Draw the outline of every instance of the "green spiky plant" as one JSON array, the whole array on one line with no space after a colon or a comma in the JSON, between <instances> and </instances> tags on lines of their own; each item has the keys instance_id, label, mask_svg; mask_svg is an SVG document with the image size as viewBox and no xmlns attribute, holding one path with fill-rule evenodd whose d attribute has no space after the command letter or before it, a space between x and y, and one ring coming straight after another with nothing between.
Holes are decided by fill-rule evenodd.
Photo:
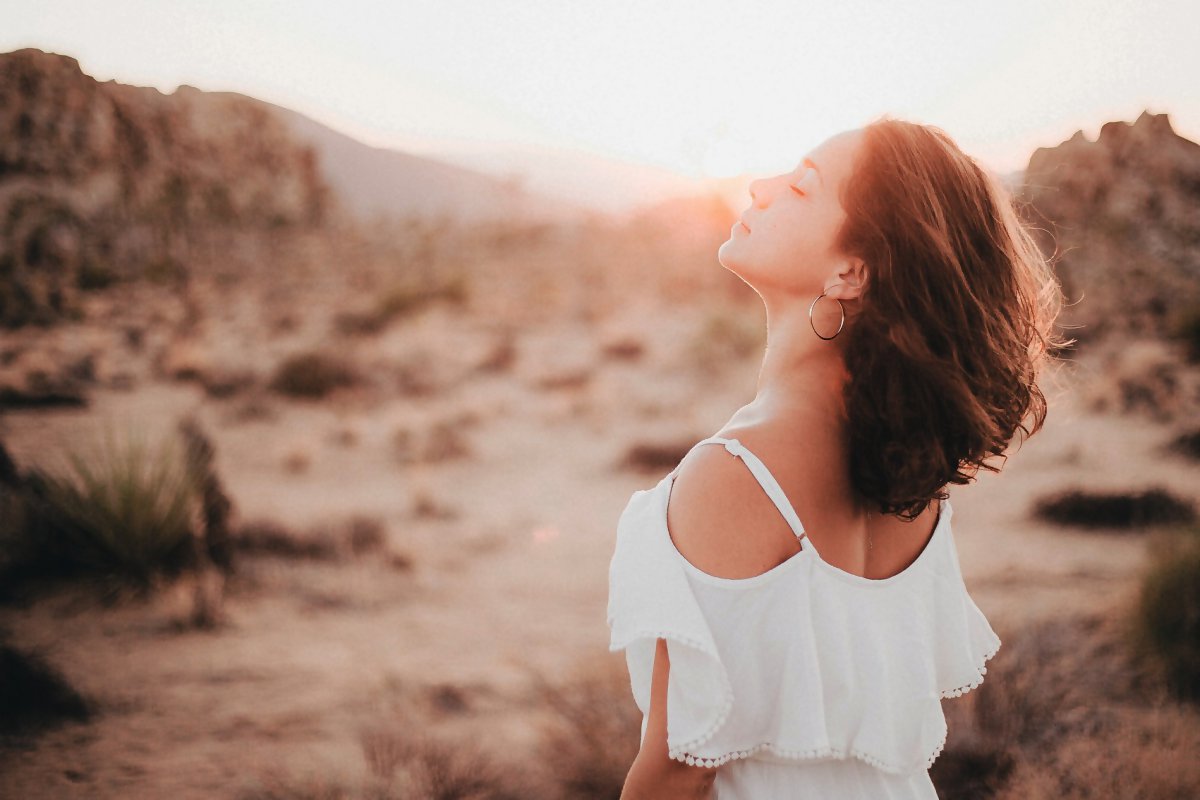
<instances>
[{"instance_id":1,"label":"green spiky plant","mask_svg":"<svg viewBox=\"0 0 1200 800\"><path fill-rule=\"evenodd\" d=\"M167 437L155 448L131 427L119 441L111 427L106 429L101 446L65 451L61 467L53 472L37 469L30 471L29 483L38 507L28 531L41 569L53 574L89 576L105 582L149 588L157 577L174 575L194 561L196 554L195 511L200 479L177 438Z\"/></svg>"}]
</instances>

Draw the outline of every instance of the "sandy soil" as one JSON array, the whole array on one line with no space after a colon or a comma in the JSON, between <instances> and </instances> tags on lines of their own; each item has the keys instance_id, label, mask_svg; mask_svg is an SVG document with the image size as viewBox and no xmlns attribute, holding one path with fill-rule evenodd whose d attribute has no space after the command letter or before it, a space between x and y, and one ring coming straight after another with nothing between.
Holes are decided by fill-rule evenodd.
<instances>
[{"instance_id":1,"label":"sandy soil","mask_svg":"<svg viewBox=\"0 0 1200 800\"><path fill-rule=\"evenodd\" d=\"M190 607L186 587L145 602L104 609L64 592L28 608L0 608L16 645L40 650L104 710L94 723L64 725L0 761L0 798L234 797L266 770L357 780L365 771L358 731L377 721L402 721L408 728L466 735L509 757L537 746L533 722L541 712L531 689L531 672L564 681L582 664L622 657L607 652L607 571L617 516L631 492L659 480L618 466L626 448L637 441L691 441L711 434L753 396L758 363L754 357L696 370L688 350L702 324L696 314L655 315L633 307L598 330L589 325L532 328L518 335L518 361L509 372L475 375L429 397L345 395L319 405L270 397L263 419L243 414L248 398L211 399L193 384L151 380L138 364L136 390L97 389L87 410L7 411L0 420L4 439L19 464L38 463L108 419L164 431L184 410L195 410L215 439L218 470L236 505L238 520L269 518L299 529L363 514L384 521L388 553L408 556L414 567L398 568L380 553L331 563L253 559L226 588L227 625L216 631L177 630L171 623ZM1004 472L952 490L959 555L974 598L1002 635L1033 619L1115 602L1129 593L1145 554L1145 537L1063 531L1030 519L1033 498L1064 486L1127 488L1160 485L1196 500L1200 493L1195 466L1159 451L1174 428L1145 418L1094 414L1082 408L1070 386L1053 400L1048 426L1012 457ZM423 342L450 342L463 359L486 352L491 331L436 309L364 346L367 360ZM424 464L402 464L396 455L396 430L424 431L441 420L455 421L470 451L462 457ZM614 332L642 339L647 353L631 362L604 357L598 344ZM453 512L446 520L414 515L413 502L424 493ZM557 376L562 388L542 388Z\"/></svg>"}]
</instances>

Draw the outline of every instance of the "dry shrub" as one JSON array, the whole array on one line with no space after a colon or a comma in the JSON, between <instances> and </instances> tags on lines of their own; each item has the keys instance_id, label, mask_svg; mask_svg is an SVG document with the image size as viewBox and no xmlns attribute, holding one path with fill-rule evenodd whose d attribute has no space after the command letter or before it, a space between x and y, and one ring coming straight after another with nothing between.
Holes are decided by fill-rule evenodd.
<instances>
[{"instance_id":1,"label":"dry shrub","mask_svg":"<svg viewBox=\"0 0 1200 800\"><path fill-rule=\"evenodd\" d=\"M257 380L256 374L251 369L222 369L218 368L209 370L199 376L198 379L207 396L216 399L224 399L235 395L254 386Z\"/></svg>"},{"instance_id":2,"label":"dry shrub","mask_svg":"<svg viewBox=\"0 0 1200 800\"><path fill-rule=\"evenodd\" d=\"M535 384L538 389L546 391L575 390L584 388L591 382L592 376L590 368L585 367L570 369L565 369L549 372L538 377Z\"/></svg>"},{"instance_id":3,"label":"dry shrub","mask_svg":"<svg viewBox=\"0 0 1200 800\"><path fill-rule=\"evenodd\" d=\"M69 684L67 680L38 653L21 651L0 640L0 741L26 736L67 721L88 721L93 714L90 704Z\"/></svg>"},{"instance_id":4,"label":"dry shrub","mask_svg":"<svg viewBox=\"0 0 1200 800\"><path fill-rule=\"evenodd\" d=\"M428 350L418 350L407 354L395 364L392 376L396 390L403 395L417 397L429 397L437 394L445 388L446 381L441 370L441 360Z\"/></svg>"},{"instance_id":5,"label":"dry shrub","mask_svg":"<svg viewBox=\"0 0 1200 800\"><path fill-rule=\"evenodd\" d=\"M362 381L355 368L341 358L329 353L311 351L294 354L285 359L276 369L268 385L271 390L287 396L296 398L321 399L338 388L354 386Z\"/></svg>"},{"instance_id":6,"label":"dry shrub","mask_svg":"<svg viewBox=\"0 0 1200 800\"><path fill-rule=\"evenodd\" d=\"M274 521L262 519L247 521L236 529L231 539L234 548L241 554L255 556L267 556L290 559L333 560L338 556L337 543L327 531L319 531L306 535L297 533Z\"/></svg>"},{"instance_id":7,"label":"dry shrub","mask_svg":"<svg viewBox=\"0 0 1200 800\"><path fill-rule=\"evenodd\" d=\"M493 344L485 356L476 364L475 369L480 372L489 373L501 373L511 371L516 362L518 355L515 335L510 332L504 332Z\"/></svg>"},{"instance_id":8,"label":"dry shrub","mask_svg":"<svg viewBox=\"0 0 1200 800\"><path fill-rule=\"evenodd\" d=\"M1200 797L1200 719L1188 711L1169 707L1133 718L1102 736L1065 741L1045 762L1023 762L1010 781L995 797L999 800L1026 800L1033 798L1052 800L1091 800L1095 798L1127 798L1139 800L1172 800Z\"/></svg>"},{"instance_id":9,"label":"dry shrub","mask_svg":"<svg viewBox=\"0 0 1200 800\"><path fill-rule=\"evenodd\" d=\"M1147 526L1189 523L1195 520L1196 514L1192 504L1159 487L1146 490L1125 492L1094 492L1076 489L1063 491L1036 501L1034 509L1035 516L1057 524L1092 528L1135 529Z\"/></svg>"},{"instance_id":10,"label":"dry shrub","mask_svg":"<svg viewBox=\"0 0 1200 800\"><path fill-rule=\"evenodd\" d=\"M629 770L639 749L641 717L631 693L624 659L617 655L596 664L589 664L561 685L553 685L540 676L536 676L536 693L548 706L552 716L542 727L542 761L553 766L554 797L564 800L610 800L619 796Z\"/></svg>"},{"instance_id":11,"label":"dry shrub","mask_svg":"<svg viewBox=\"0 0 1200 800\"><path fill-rule=\"evenodd\" d=\"M499 764L472 742L436 738L425 732L414 734L410 728L377 725L364 728L360 733L360 741L368 768L377 783L364 797L401 800L420 798L424 800L515 800L540 796L519 769L512 765Z\"/></svg>"},{"instance_id":12,"label":"dry shrub","mask_svg":"<svg viewBox=\"0 0 1200 800\"><path fill-rule=\"evenodd\" d=\"M1084 620L1055 620L1021 631L1018 636L1002 635L1004 646L989 664L985 682L963 697L943 701L950 731L946 747L932 767L930 775L942 798L991 797L1002 788L1019 764L1072 736L1091 733L1097 720L1085 718L1105 679L1102 659L1094 662L1094 639L1087 634L1102 623L1097 617Z\"/></svg>"},{"instance_id":13,"label":"dry shrub","mask_svg":"<svg viewBox=\"0 0 1200 800\"><path fill-rule=\"evenodd\" d=\"M433 463L467 457L473 452L468 440L454 420L444 420L436 423L419 435L410 428L404 427L397 429L393 435L393 442L398 460L403 464L424 463Z\"/></svg>"},{"instance_id":14,"label":"dry shrub","mask_svg":"<svg viewBox=\"0 0 1200 800\"><path fill-rule=\"evenodd\" d=\"M36 369L25 373L22 385L0 385L0 408L10 409L25 408L84 407L89 406L89 400L82 384L73 378L60 374L54 374L44 370Z\"/></svg>"},{"instance_id":15,"label":"dry shrub","mask_svg":"<svg viewBox=\"0 0 1200 800\"><path fill-rule=\"evenodd\" d=\"M388 320L371 309L363 311L358 310L342 311L336 313L333 320L333 326L338 333L349 336L365 336L378 333L385 328Z\"/></svg>"},{"instance_id":16,"label":"dry shrub","mask_svg":"<svg viewBox=\"0 0 1200 800\"><path fill-rule=\"evenodd\" d=\"M329 436L329 440L336 445L347 448L356 446L360 440L360 435L357 430L349 426L342 426L331 432Z\"/></svg>"},{"instance_id":17,"label":"dry shrub","mask_svg":"<svg viewBox=\"0 0 1200 800\"><path fill-rule=\"evenodd\" d=\"M1169 421L1187 408L1186 390L1178 358L1165 343L1158 341L1135 341L1121 344L1111 350L1103 357L1098 375L1083 392L1091 409L1098 412L1143 413L1161 421Z\"/></svg>"},{"instance_id":18,"label":"dry shrub","mask_svg":"<svg viewBox=\"0 0 1200 800\"><path fill-rule=\"evenodd\" d=\"M232 565L229 524L230 517L233 512L233 505L215 468L215 447L196 415L187 415L178 422L177 429L185 444L187 461L190 469L196 477L200 498L199 514L201 525L202 553L207 561L227 571Z\"/></svg>"},{"instance_id":19,"label":"dry shrub","mask_svg":"<svg viewBox=\"0 0 1200 800\"><path fill-rule=\"evenodd\" d=\"M211 346L198 338L187 336L173 340L165 346L155 359L157 373L166 379L183 382L196 382L207 389L211 385L220 393L223 383L235 382L236 372L225 372L223 378Z\"/></svg>"},{"instance_id":20,"label":"dry shrub","mask_svg":"<svg viewBox=\"0 0 1200 800\"><path fill-rule=\"evenodd\" d=\"M312 457L310 452L306 448L299 447L291 450L285 454L281 462L281 466L286 473L294 475L302 474L306 472L311 468L312 462Z\"/></svg>"},{"instance_id":21,"label":"dry shrub","mask_svg":"<svg viewBox=\"0 0 1200 800\"><path fill-rule=\"evenodd\" d=\"M340 782L314 777L299 779L274 772L255 777L252 787L242 790L237 796L238 800L535 800L546 795L516 766L497 763L472 742L437 739L426 733L416 734L390 726L373 726L360 731L360 741L371 778L360 786L349 787Z\"/></svg>"},{"instance_id":22,"label":"dry shrub","mask_svg":"<svg viewBox=\"0 0 1200 800\"><path fill-rule=\"evenodd\" d=\"M1168 447L1169 451L1186 457L1195 460L1200 460L1200 428L1182 432L1173 438Z\"/></svg>"},{"instance_id":23,"label":"dry shrub","mask_svg":"<svg viewBox=\"0 0 1200 800\"><path fill-rule=\"evenodd\" d=\"M387 565L392 569L398 572L408 572L414 569L415 565L414 557L407 553L392 552L387 557Z\"/></svg>"},{"instance_id":24,"label":"dry shrub","mask_svg":"<svg viewBox=\"0 0 1200 800\"><path fill-rule=\"evenodd\" d=\"M279 417L278 411L265 395L257 390L243 400L231 413L230 417L236 422L272 421Z\"/></svg>"},{"instance_id":25,"label":"dry shrub","mask_svg":"<svg viewBox=\"0 0 1200 800\"><path fill-rule=\"evenodd\" d=\"M459 514L456 508L440 501L427 490L422 489L414 492L410 508L410 515L418 519L441 520L449 520L457 518Z\"/></svg>"},{"instance_id":26,"label":"dry shrub","mask_svg":"<svg viewBox=\"0 0 1200 800\"><path fill-rule=\"evenodd\" d=\"M622 336L605 342L602 346L601 351L604 356L609 359L623 361L636 361L642 358L645 353L645 345L641 340L631 336Z\"/></svg>"},{"instance_id":27,"label":"dry shrub","mask_svg":"<svg viewBox=\"0 0 1200 800\"><path fill-rule=\"evenodd\" d=\"M1197 771L1191 764L1200 734L1195 710L1171 704L1160 680L1129 645L1129 617L1123 608L1110 613L1046 620L1011 635L1002 635L1005 645L990 663L985 683L960 699L945 701L950 732L948 744L930 772L940 796L945 798L1174 797L1197 796ZM1136 788L1127 793L1121 777L1127 775Z\"/></svg>"},{"instance_id":28,"label":"dry shrub","mask_svg":"<svg viewBox=\"0 0 1200 800\"><path fill-rule=\"evenodd\" d=\"M623 469L631 469L641 472L655 472L672 469L680 462L693 445L693 441L657 442L637 442L628 447L618 466Z\"/></svg>"},{"instance_id":29,"label":"dry shrub","mask_svg":"<svg viewBox=\"0 0 1200 800\"><path fill-rule=\"evenodd\" d=\"M447 302L455 306L465 305L469 298L468 283L464 274L456 272L444 274L411 277L392 285L381 294L370 308L340 312L334 317L334 326L338 332L347 335L370 335L380 332L398 317L410 317L439 301Z\"/></svg>"},{"instance_id":30,"label":"dry shrub","mask_svg":"<svg viewBox=\"0 0 1200 800\"><path fill-rule=\"evenodd\" d=\"M1200 363L1200 305L1194 305L1181 312L1174 324L1172 331L1173 337L1183 344L1187 359L1193 363Z\"/></svg>"},{"instance_id":31,"label":"dry shrub","mask_svg":"<svg viewBox=\"0 0 1200 800\"><path fill-rule=\"evenodd\" d=\"M377 778L388 780L392 779L408 757L409 751L408 741L393 727L375 726L362 729L359 735L360 744L369 772Z\"/></svg>"},{"instance_id":32,"label":"dry shrub","mask_svg":"<svg viewBox=\"0 0 1200 800\"><path fill-rule=\"evenodd\" d=\"M1155 542L1150 563L1142 580L1138 601L1133 613L1135 643L1153 658L1162 669L1167 687L1179 698L1193 702L1200 702L1200 531L1193 530L1177 536L1165 537Z\"/></svg>"},{"instance_id":33,"label":"dry shrub","mask_svg":"<svg viewBox=\"0 0 1200 800\"><path fill-rule=\"evenodd\" d=\"M358 514L351 517L346 524L345 538L351 553L355 556L359 556L374 552L380 551L386 543L386 526L381 518Z\"/></svg>"},{"instance_id":34,"label":"dry shrub","mask_svg":"<svg viewBox=\"0 0 1200 800\"><path fill-rule=\"evenodd\" d=\"M387 540L385 523L378 517L357 514L340 523L315 525L305 532L295 532L272 520L257 519L244 522L233 534L231 540L234 549L243 555L326 561L333 561L383 551Z\"/></svg>"},{"instance_id":35,"label":"dry shrub","mask_svg":"<svg viewBox=\"0 0 1200 800\"><path fill-rule=\"evenodd\" d=\"M252 786L238 792L236 796L237 800L351 800L354 796L351 792L339 783L317 778L299 779L273 773L262 775L252 779ZM371 795L381 800L383 796ZM359 795L365 800L367 796Z\"/></svg>"},{"instance_id":36,"label":"dry shrub","mask_svg":"<svg viewBox=\"0 0 1200 800\"><path fill-rule=\"evenodd\" d=\"M528 787L523 786L519 771L514 767L504 767L497 764L475 747L454 743L421 739L414 745L407 767L412 787L411 796L436 800L528 800L532 795Z\"/></svg>"}]
</instances>

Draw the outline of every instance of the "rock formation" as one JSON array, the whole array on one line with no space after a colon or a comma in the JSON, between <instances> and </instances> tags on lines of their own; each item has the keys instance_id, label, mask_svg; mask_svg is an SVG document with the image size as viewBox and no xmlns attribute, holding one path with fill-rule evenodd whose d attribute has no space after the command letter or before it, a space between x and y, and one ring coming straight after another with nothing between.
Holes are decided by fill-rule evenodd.
<instances>
[{"instance_id":1,"label":"rock formation","mask_svg":"<svg viewBox=\"0 0 1200 800\"><path fill-rule=\"evenodd\" d=\"M1066 324L1084 326L1070 333L1082 341L1111 332L1163 333L1200 301L1200 145L1175 134L1166 114L1142 113L1133 124L1117 121L1104 124L1096 141L1089 141L1081 131L1055 148L1039 148L1032 155L1024 176L1024 197L1034 205L1033 221L1044 230L1043 244L1048 253L1057 249L1059 274L1071 304L1062 317Z\"/></svg>"},{"instance_id":2,"label":"rock formation","mask_svg":"<svg viewBox=\"0 0 1200 800\"><path fill-rule=\"evenodd\" d=\"M322 224L331 209L330 194L318 172L314 151L293 141L282 122L260 103L237 95L204 93L186 85L168 96L156 90L98 81L83 73L75 59L30 48L0 55L0 326L46 323L73 313L77 293L125 279L177 277L188 269L190 250L232 231L265 230Z\"/></svg>"}]
</instances>

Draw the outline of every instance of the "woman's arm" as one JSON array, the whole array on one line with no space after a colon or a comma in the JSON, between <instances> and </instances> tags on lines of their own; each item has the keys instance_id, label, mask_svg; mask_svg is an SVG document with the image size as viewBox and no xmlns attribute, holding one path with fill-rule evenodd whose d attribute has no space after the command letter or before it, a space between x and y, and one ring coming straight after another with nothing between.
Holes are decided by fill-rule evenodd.
<instances>
[{"instance_id":1,"label":"woman's arm","mask_svg":"<svg viewBox=\"0 0 1200 800\"><path fill-rule=\"evenodd\" d=\"M666 705L669 671L669 660L666 641L660 638L657 642L652 676L650 706L645 735L640 749L627 776L620 800L710 800L717 769L690 765L669 758L666 731L667 714Z\"/></svg>"}]
</instances>

